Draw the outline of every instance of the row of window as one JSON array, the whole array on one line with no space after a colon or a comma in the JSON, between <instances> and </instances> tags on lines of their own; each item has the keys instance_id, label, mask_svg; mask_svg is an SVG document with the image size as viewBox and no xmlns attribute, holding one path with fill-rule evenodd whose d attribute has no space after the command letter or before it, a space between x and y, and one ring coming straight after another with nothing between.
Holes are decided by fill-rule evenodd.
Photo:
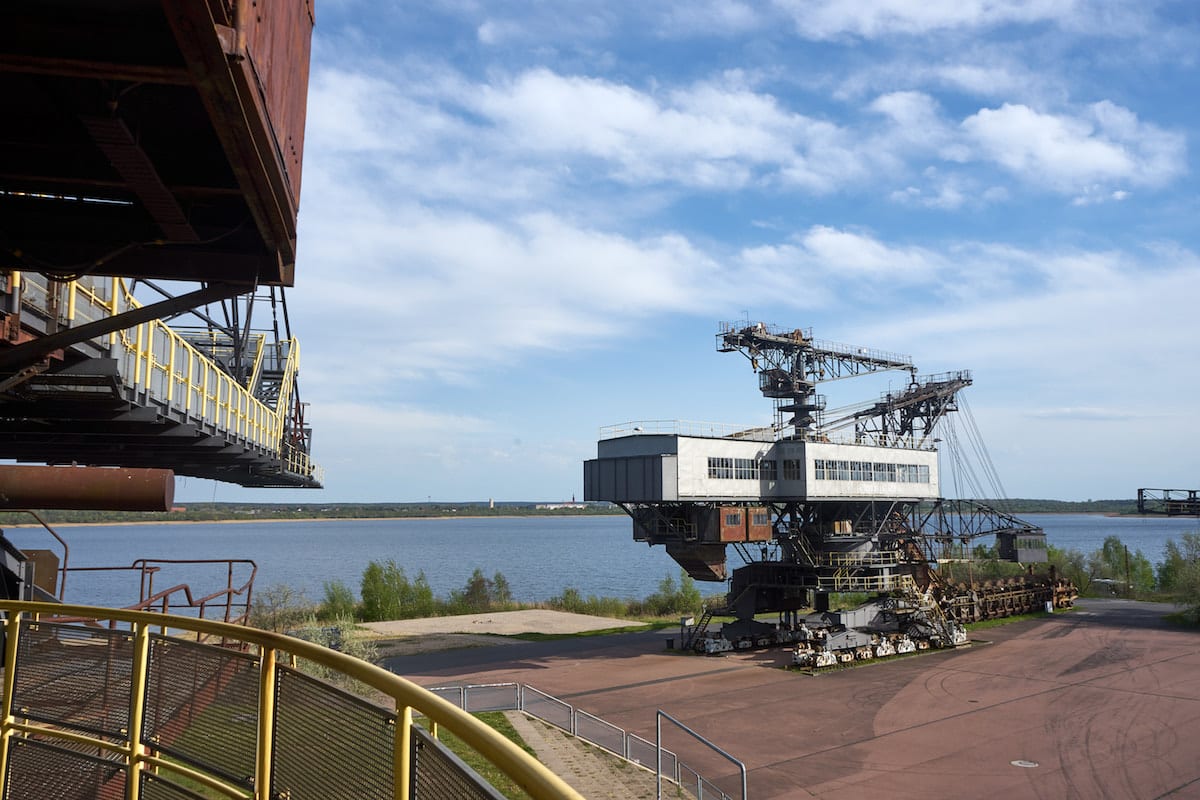
<instances>
[{"instance_id":1,"label":"row of window","mask_svg":"<svg viewBox=\"0 0 1200 800\"><path fill-rule=\"evenodd\" d=\"M817 459L814 463L816 480L840 480L912 483L930 483L930 469L928 465L901 464ZM754 459L719 457L708 457L708 478L714 479L778 480L777 462L769 459ZM799 459L783 459L783 480L802 480L804 476L804 461Z\"/></svg>"},{"instance_id":2,"label":"row of window","mask_svg":"<svg viewBox=\"0 0 1200 800\"><path fill-rule=\"evenodd\" d=\"M708 477L718 479L777 480L776 462L772 460L717 457L708 457Z\"/></svg>"},{"instance_id":3,"label":"row of window","mask_svg":"<svg viewBox=\"0 0 1200 800\"><path fill-rule=\"evenodd\" d=\"M838 480L913 483L930 483L930 469L928 465L903 464L817 459L814 463L815 480Z\"/></svg>"},{"instance_id":4,"label":"row of window","mask_svg":"<svg viewBox=\"0 0 1200 800\"><path fill-rule=\"evenodd\" d=\"M754 511L751 516L751 525L759 527L771 525L769 512L763 511ZM726 513L724 522L725 526L730 527L740 526L742 523L742 515L740 511Z\"/></svg>"}]
</instances>

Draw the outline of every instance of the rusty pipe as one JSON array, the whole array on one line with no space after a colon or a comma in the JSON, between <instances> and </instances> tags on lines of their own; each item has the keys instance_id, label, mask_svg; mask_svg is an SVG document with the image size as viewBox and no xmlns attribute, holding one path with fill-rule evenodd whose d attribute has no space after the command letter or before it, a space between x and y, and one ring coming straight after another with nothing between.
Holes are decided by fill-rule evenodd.
<instances>
[{"instance_id":1,"label":"rusty pipe","mask_svg":"<svg viewBox=\"0 0 1200 800\"><path fill-rule=\"evenodd\" d=\"M110 510L121 511L170 511L174 498L174 472L165 469L8 465L0 465L0 509Z\"/></svg>"}]
</instances>

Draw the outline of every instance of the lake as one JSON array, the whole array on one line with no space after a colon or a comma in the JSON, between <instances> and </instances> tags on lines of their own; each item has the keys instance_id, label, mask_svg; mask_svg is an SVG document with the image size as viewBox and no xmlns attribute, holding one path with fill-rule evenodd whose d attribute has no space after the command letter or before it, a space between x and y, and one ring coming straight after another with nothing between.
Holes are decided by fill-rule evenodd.
<instances>
[{"instance_id":1,"label":"lake","mask_svg":"<svg viewBox=\"0 0 1200 800\"><path fill-rule=\"evenodd\" d=\"M259 591L282 583L303 592L310 600L320 601L326 581L340 580L357 593L363 569L372 561L395 560L411 579L423 572L438 597L462 588L477 566L489 577L499 570L506 577L517 600L543 601L572 586L585 595L642 598L653 592L666 575L678 577L679 569L663 549L632 541L631 521L623 516L606 517L523 517L517 518L350 520L146 525L76 526L56 529L69 542L71 567L128 566L139 558L172 559L239 558L257 562L256 586ZM1161 561L1167 540L1200 528L1200 521L1193 518L1147 518L1028 514L1022 518L1045 529L1050 544L1063 549L1097 550L1108 535L1118 535L1132 552L1140 550L1154 563ZM137 601L137 575L122 572L116 576L84 572L68 576L67 600L119 607ZM224 585L226 566L210 567L167 568L154 582L157 589L185 581L202 592ZM52 540L41 528L10 528L4 532L19 548L49 548ZM704 594L720 592L719 584L700 584ZM731 550L730 567L739 562ZM247 565L238 574L249 574Z\"/></svg>"}]
</instances>

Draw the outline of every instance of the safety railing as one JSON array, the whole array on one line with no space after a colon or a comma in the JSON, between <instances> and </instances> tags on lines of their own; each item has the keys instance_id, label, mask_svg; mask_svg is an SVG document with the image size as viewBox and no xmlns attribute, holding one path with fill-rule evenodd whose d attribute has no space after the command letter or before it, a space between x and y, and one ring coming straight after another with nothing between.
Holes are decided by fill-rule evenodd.
<instances>
[{"instance_id":1,"label":"safety railing","mask_svg":"<svg viewBox=\"0 0 1200 800\"><path fill-rule=\"evenodd\" d=\"M123 606L135 610L146 610L207 618L240 625L247 624L251 608L253 586L257 572L256 562L246 559L138 559L128 566L71 566L69 543L35 510L23 510L40 524L42 530L52 538L52 544L47 547L25 549L44 550L52 557L44 566L54 579L41 588L60 602L65 602L68 578L74 576L79 579L136 576L139 582L138 600ZM203 595L193 593L193 583L219 587ZM163 587L164 580L173 582L168 587ZM220 575L224 580L213 581Z\"/></svg>"},{"instance_id":2,"label":"safety railing","mask_svg":"<svg viewBox=\"0 0 1200 800\"><path fill-rule=\"evenodd\" d=\"M713 438L752 441L771 443L794 435L791 429L768 426L741 426L725 423L678 420L636 420L603 426L599 430L599 441L630 436L673 435L700 438ZM853 434L834 431L818 431L805 434L805 441L821 444L861 445L916 450L936 450L936 444L931 440L916 441L911 438L899 438L895 436L880 436L873 434Z\"/></svg>"},{"instance_id":3,"label":"safety railing","mask_svg":"<svg viewBox=\"0 0 1200 800\"><path fill-rule=\"evenodd\" d=\"M902 576L892 574L880 575L857 575L849 574L843 569L831 576L818 576L816 589L823 591L846 592L891 592L903 587Z\"/></svg>"},{"instance_id":4,"label":"safety railing","mask_svg":"<svg viewBox=\"0 0 1200 800\"><path fill-rule=\"evenodd\" d=\"M694 768L681 761L674 752L661 746L661 735L650 741L526 684L508 682L492 684L478 684L438 687L428 690L468 712L497 711L517 711L556 727L565 734L574 736L632 764L652 772L699 798L707 797L716 800L730 800L730 796ZM723 757L729 758L723 751L719 751Z\"/></svg>"},{"instance_id":5,"label":"safety railing","mask_svg":"<svg viewBox=\"0 0 1200 800\"><path fill-rule=\"evenodd\" d=\"M507 739L451 703L382 668L328 648L279 634L214 621L146 612L4 600L4 677L0 716L0 796L79 798L227 797L242 800L360 797L419 798L426 797L495 797L488 786L452 759L430 756L430 739L414 727L414 715L424 715L433 730L448 730L538 800L583 800L571 787ZM297 666L307 661L357 682L387 701L382 706L305 674ZM162 633L166 628L246 643L248 652L202 644ZM63 624L59 615L90 619L90 624Z\"/></svg>"},{"instance_id":6,"label":"safety railing","mask_svg":"<svg viewBox=\"0 0 1200 800\"><path fill-rule=\"evenodd\" d=\"M600 427L600 440L637 435L674 435L711 438L733 438L767 442L773 442L777 436L771 427L749 427L720 423L680 420L639 420Z\"/></svg>"},{"instance_id":7,"label":"safety railing","mask_svg":"<svg viewBox=\"0 0 1200 800\"><path fill-rule=\"evenodd\" d=\"M162 320L153 320L93 339L95 345L106 347L121 366L121 374L130 388L177 411L186 418L202 423L268 453L278 453L289 472L313 477L319 484L323 479L320 469L302 449L286 445L285 432L289 419L292 385L297 374L300 352L295 338L282 343L287 352L279 394L272 408L253 395L252 382L245 386ZM37 275L16 273L15 284L22 286L22 303L61 326L113 316L143 306L123 278L91 278L59 283L51 282ZM263 350L260 341L254 367L259 370Z\"/></svg>"},{"instance_id":8,"label":"safety railing","mask_svg":"<svg viewBox=\"0 0 1200 800\"><path fill-rule=\"evenodd\" d=\"M816 564L823 566L834 566L838 567L861 566L882 567L897 566L899 562L899 551L850 551L846 552L832 552L816 554Z\"/></svg>"}]
</instances>

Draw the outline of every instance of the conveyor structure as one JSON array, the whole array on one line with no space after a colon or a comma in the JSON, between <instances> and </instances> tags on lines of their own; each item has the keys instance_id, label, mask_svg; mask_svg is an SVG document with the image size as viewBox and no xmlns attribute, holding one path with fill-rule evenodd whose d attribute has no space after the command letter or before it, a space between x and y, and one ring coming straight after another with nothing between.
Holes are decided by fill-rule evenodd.
<instances>
[{"instance_id":1,"label":"conveyor structure","mask_svg":"<svg viewBox=\"0 0 1200 800\"><path fill-rule=\"evenodd\" d=\"M310 432L298 394L298 345L288 326L282 290L293 284L313 9L312 0L265 4L241 0L19 0L0 5L0 91L5 99L4 147L0 149L0 458L31 462L158 468L255 487L320 487L322 478L310 458Z\"/></svg>"}]
</instances>

